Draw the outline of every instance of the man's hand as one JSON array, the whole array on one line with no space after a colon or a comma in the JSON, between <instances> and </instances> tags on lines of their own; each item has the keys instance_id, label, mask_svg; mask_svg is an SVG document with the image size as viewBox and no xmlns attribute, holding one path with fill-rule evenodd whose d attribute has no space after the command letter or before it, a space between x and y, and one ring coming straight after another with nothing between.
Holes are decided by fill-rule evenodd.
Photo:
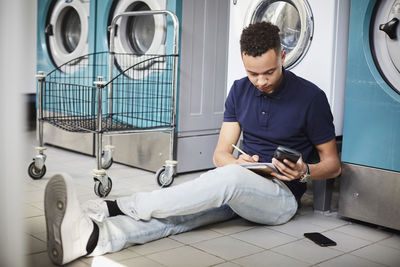
<instances>
[{"instance_id":1,"label":"man's hand","mask_svg":"<svg viewBox=\"0 0 400 267\"><path fill-rule=\"evenodd\" d=\"M257 155L249 156L251 155L245 154L241 154L238 158L236 162L236 164L242 164L258 162L259 160L259 156Z\"/></svg>"},{"instance_id":2,"label":"man's hand","mask_svg":"<svg viewBox=\"0 0 400 267\"><path fill-rule=\"evenodd\" d=\"M273 172L271 174L271 175L281 180L288 181L299 179L302 175L306 173L307 169L307 168L301 157L300 157L298 161L294 163L286 159L284 159L283 163L275 158L272 159L272 162L275 166L280 172L281 173Z\"/></svg>"}]
</instances>

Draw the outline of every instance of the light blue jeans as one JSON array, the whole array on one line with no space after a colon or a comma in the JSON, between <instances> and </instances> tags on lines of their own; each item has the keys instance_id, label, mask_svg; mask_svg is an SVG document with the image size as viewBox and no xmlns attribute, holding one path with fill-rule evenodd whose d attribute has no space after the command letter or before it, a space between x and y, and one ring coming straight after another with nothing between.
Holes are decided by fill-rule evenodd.
<instances>
[{"instance_id":1,"label":"light blue jeans","mask_svg":"<svg viewBox=\"0 0 400 267\"><path fill-rule=\"evenodd\" d=\"M250 221L262 224L273 225L285 223L296 213L297 205L295 197L284 183L277 179L268 179L238 165L229 165L206 172L196 179L171 187L149 192L139 192L127 197L117 198L119 209L129 216L120 216L110 217L98 223L100 230L98 244L92 255L99 255L120 250L131 245L144 243L174 234L188 231L197 227L230 219L238 215Z\"/></svg>"}]
</instances>

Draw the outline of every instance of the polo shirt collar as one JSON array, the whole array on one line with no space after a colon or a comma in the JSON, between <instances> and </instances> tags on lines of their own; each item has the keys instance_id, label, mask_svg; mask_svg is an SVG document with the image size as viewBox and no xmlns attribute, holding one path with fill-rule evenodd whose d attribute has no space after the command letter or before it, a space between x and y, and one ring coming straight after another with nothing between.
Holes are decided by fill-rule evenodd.
<instances>
[{"instance_id":1,"label":"polo shirt collar","mask_svg":"<svg viewBox=\"0 0 400 267\"><path fill-rule=\"evenodd\" d=\"M272 94L267 94L259 90L255 87L255 95L259 97L260 96L266 96L275 99L280 99L285 91L288 79L288 76L286 71L282 66L282 72L283 78L280 84L279 85Z\"/></svg>"}]
</instances>

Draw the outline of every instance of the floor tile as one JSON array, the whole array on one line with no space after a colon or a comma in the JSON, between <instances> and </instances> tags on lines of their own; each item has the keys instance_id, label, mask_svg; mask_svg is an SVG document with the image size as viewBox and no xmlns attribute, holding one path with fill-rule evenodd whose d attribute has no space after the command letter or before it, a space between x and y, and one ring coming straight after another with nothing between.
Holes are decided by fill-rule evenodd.
<instances>
[{"instance_id":1,"label":"floor tile","mask_svg":"<svg viewBox=\"0 0 400 267\"><path fill-rule=\"evenodd\" d=\"M33 234L45 232L46 230L45 220L44 216L39 216L35 217L29 218L24 219L25 231L28 233Z\"/></svg>"},{"instance_id":2,"label":"floor tile","mask_svg":"<svg viewBox=\"0 0 400 267\"><path fill-rule=\"evenodd\" d=\"M124 267L128 265L126 265L111 259L105 256L99 256L91 258L89 260L85 258L80 261L86 264L86 266L97 267ZM131 259L126 259L129 260Z\"/></svg>"},{"instance_id":3,"label":"floor tile","mask_svg":"<svg viewBox=\"0 0 400 267\"><path fill-rule=\"evenodd\" d=\"M231 262L225 262L220 264L214 265L214 267L237 267L241 265Z\"/></svg>"},{"instance_id":4,"label":"floor tile","mask_svg":"<svg viewBox=\"0 0 400 267\"><path fill-rule=\"evenodd\" d=\"M400 250L400 234L394 234L392 237L385 239L377 243L383 246L386 246Z\"/></svg>"},{"instance_id":5,"label":"floor tile","mask_svg":"<svg viewBox=\"0 0 400 267\"><path fill-rule=\"evenodd\" d=\"M370 261L353 255L347 254L345 254L322 263L321 263L316 266L321 267L339 267L343 266L356 267L381 267L385 266L377 263L375 263Z\"/></svg>"},{"instance_id":6,"label":"floor tile","mask_svg":"<svg viewBox=\"0 0 400 267\"><path fill-rule=\"evenodd\" d=\"M346 225L349 223L348 222L342 219L337 217L337 213L330 213L325 215L320 213L310 213L312 214L308 214L305 216L299 216L295 218L299 218L300 221L308 223L322 227L326 230L331 229L337 228L337 227Z\"/></svg>"},{"instance_id":7,"label":"floor tile","mask_svg":"<svg viewBox=\"0 0 400 267\"><path fill-rule=\"evenodd\" d=\"M345 252L349 252L371 244L373 242L371 241L367 241L367 240L356 237L335 230L324 232L322 234L333 240L338 244L332 248Z\"/></svg>"},{"instance_id":8,"label":"floor tile","mask_svg":"<svg viewBox=\"0 0 400 267\"><path fill-rule=\"evenodd\" d=\"M29 180L27 180L31 178L26 178L28 179L24 180L23 184L23 188L24 192L28 192L35 191L43 189L42 188L33 182L32 182Z\"/></svg>"},{"instance_id":9,"label":"floor tile","mask_svg":"<svg viewBox=\"0 0 400 267\"><path fill-rule=\"evenodd\" d=\"M260 253L234 260L234 262L240 264L241 266L264 267L294 267L292 266L301 267L310 266L310 264L303 262L297 260L284 255L279 254L271 251L265 251Z\"/></svg>"},{"instance_id":10,"label":"floor tile","mask_svg":"<svg viewBox=\"0 0 400 267\"><path fill-rule=\"evenodd\" d=\"M274 252L291 257L306 263L315 264L338 256L344 253L327 247L321 247L317 245L311 241L304 239L297 241L278 247L272 249Z\"/></svg>"},{"instance_id":11,"label":"floor tile","mask_svg":"<svg viewBox=\"0 0 400 267\"><path fill-rule=\"evenodd\" d=\"M180 266L184 267L189 266L208 266L224 262L224 260L215 256L209 254L202 251L189 246L186 246L178 248L157 253L149 255L147 257L161 264L168 266Z\"/></svg>"},{"instance_id":12,"label":"floor tile","mask_svg":"<svg viewBox=\"0 0 400 267\"><path fill-rule=\"evenodd\" d=\"M271 230L265 227L258 227L252 229L235 234L231 235L233 237L241 240L258 246L267 249L277 246L285 244L297 240L297 238L287 235L277 231Z\"/></svg>"},{"instance_id":13,"label":"floor tile","mask_svg":"<svg viewBox=\"0 0 400 267\"><path fill-rule=\"evenodd\" d=\"M44 252L48 249L47 248L46 242L44 242L30 235L26 234L25 235L25 242L26 240L25 247L25 253L23 254L31 254L40 252Z\"/></svg>"},{"instance_id":14,"label":"floor tile","mask_svg":"<svg viewBox=\"0 0 400 267\"><path fill-rule=\"evenodd\" d=\"M146 257L142 256L142 257L133 258L128 260L126 260L119 262L120 265L118 266L133 267L158 267L165 266L150 259ZM106 266L108 267L108 265L103 265L101 266Z\"/></svg>"},{"instance_id":15,"label":"floor tile","mask_svg":"<svg viewBox=\"0 0 400 267\"><path fill-rule=\"evenodd\" d=\"M377 244L373 244L373 245L368 246L355 251L350 254L352 254L369 260L374 262L383 264L389 266L395 267L399 267L400 265L400 250Z\"/></svg>"},{"instance_id":16,"label":"floor tile","mask_svg":"<svg viewBox=\"0 0 400 267\"><path fill-rule=\"evenodd\" d=\"M42 189L38 189L40 190L25 192L24 195L24 201L25 203L36 202L43 202L44 200L44 191Z\"/></svg>"},{"instance_id":17,"label":"floor tile","mask_svg":"<svg viewBox=\"0 0 400 267\"><path fill-rule=\"evenodd\" d=\"M126 249L123 250L115 253L112 253L106 254L102 256L92 257L88 257L82 258L82 261L89 265L94 266L93 264L99 264L99 262L120 262L124 260L126 260L137 257L140 257L140 255L130 250Z\"/></svg>"},{"instance_id":18,"label":"floor tile","mask_svg":"<svg viewBox=\"0 0 400 267\"><path fill-rule=\"evenodd\" d=\"M188 232L176 235L171 236L170 238L185 244L190 244L207 240L219 237L221 236L221 234L214 231L203 228L199 229L195 229Z\"/></svg>"},{"instance_id":19,"label":"floor tile","mask_svg":"<svg viewBox=\"0 0 400 267\"><path fill-rule=\"evenodd\" d=\"M31 205L43 211L43 215L44 213L44 202L30 202L29 205Z\"/></svg>"},{"instance_id":20,"label":"floor tile","mask_svg":"<svg viewBox=\"0 0 400 267\"><path fill-rule=\"evenodd\" d=\"M33 236L38 239L44 241L42 242L47 242L47 233L45 232L39 232L41 233L30 234Z\"/></svg>"},{"instance_id":21,"label":"floor tile","mask_svg":"<svg viewBox=\"0 0 400 267\"><path fill-rule=\"evenodd\" d=\"M373 226L369 226L358 224L350 224L334 229L343 233L371 241L379 241L387 238L391 236L391 234L383 230L377 229L377 228Z\"/></svg>"},{"instance_id":22,"label":"floor tile","mask_svg":"<svg viewBox=\"0 0 400 267\"><path fill-rule=\"evenodd\" d=\"M220 223L210 226L210 229L219 233L227 235L237 233L243 231L248 230L257 226L257 224L255 224L244 219L240 218L235 219Z\"/></svg>"},{"instance_id":23,"label":"floor tile","mask_svg":"<svg viewBox=\"0 0 400 267\"><path fill-rule=\"evenodd\" d=\"M193 244L192 246L202 250L206 252L217 256L222 258L226 260L230 260L241 257L256 253L262 251L262 248L252 245L231 237L227 236L214 239Z\"/></svg>"},{"instance_id":24,"label":"floor tile","mask_svg":"<svg viewBox=\"0 0 400 267\"><path fill-rule=\"evenodd\" d=\"M28 204L23 204L23 217L26 218L34 217L38 216L42 216L44 215L44 211L43 210L36 207L32 205Z\"/></svg>"},{"instance_id":25,"label":"floor tile","mask_svg":"<svg viewBox=\"0 0 400 267\"><path fill-rule=\"evenodd\" d=\"M171 249L183 246L183 244L169 238L165 238L158 240L154 241L141 245L136 245L129 248L128 249L141 255L146 255Z\"/></svg>"},{"instance_id":26,"label":"floor tile","mask_svg":"<svg viewBox=\"0 0 400 267\"><path fill-rule=\"evenodd\" d=\"M322 232L326 230L326 228L317 225L311 224L309 222L299 219L295 220L292 220L285 224L280 225L276 226L271 226L267 227L273 230L277 231L299 238L303 238L304 233L309 232Z\"/></svg>"},{"instance_id":27,"label":"floor tile","mask_svg":"<svg viewBox=\"0 0 400 267\"><path fill-rule=\"evenodd\" d=\"M29 267L50 267L57 266L52 263L49 258L46 251L41 253L29 255L26 258L26 266ZM70 267L88 267L89 265L80 260L77 260L63 266Z\"/></svg>"}]
</instances>

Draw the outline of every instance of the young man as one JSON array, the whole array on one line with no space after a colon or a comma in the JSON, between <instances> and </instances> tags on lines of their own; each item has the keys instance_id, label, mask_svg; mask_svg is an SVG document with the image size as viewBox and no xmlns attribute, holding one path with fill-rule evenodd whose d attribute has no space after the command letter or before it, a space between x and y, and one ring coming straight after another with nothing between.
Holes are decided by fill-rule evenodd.
<instances>
[{"instance_id":1,"label":"young man","mask_svg":"<svg viewBox=\"0 0 400 267\"><path fill-rule=\"evenodd\" d=\"M170 235L187 231L200 226L229 219L237 215L253 222L270 225L286 223L295 214L306 187L304 180L333 178L337 176L341 170L336 148L332 114L324 92L313 84L282 68L286 53L280 49L279 29L271 24L263 22L251 25L242 32L241 47L243 63L249 76L235 82L226 101L226 109L218 143L214 155L216 168L191 181L168 188L149 192L141 192L112 201L97 200L86 202L81 209L71 184L71 180L68 176L56 175L48 182L45 193L45 214L47 226L48 250L51 260L57 264L64 264L84 255L99 255L120 250L128 246L143 243ZM273 153L279 144L301 151L302 157L295 163L285 160L281 162L273 158ZM272 161L279 171L268 175L258 174L240 166L239 164L259 161L268 162ZM233 149L231 144L236 144L243 131L243 148L246 153L236 158L232 155ZM307 164L310 154L315 146L319 154L320 162L316 164Z\"/></svg>"}]
</instances>

